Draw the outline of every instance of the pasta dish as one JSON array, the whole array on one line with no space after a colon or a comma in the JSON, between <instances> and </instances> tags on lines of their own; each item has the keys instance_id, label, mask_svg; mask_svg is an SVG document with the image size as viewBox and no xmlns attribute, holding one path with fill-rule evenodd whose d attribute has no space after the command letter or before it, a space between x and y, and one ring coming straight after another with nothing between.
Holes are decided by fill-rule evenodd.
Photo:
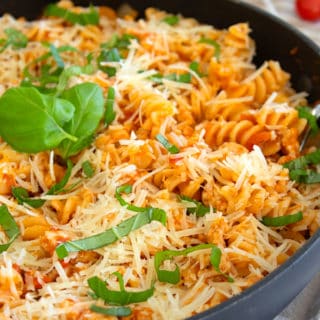
<instances>
[{"instance_id":1,"label":"pasta dish","mask_svg":"<svg viewBox=\"0 0 320 320\"><path fill-rule=\"evenodd\" d=\"M283 69L278 61L270 60L260 65L254 65L255 46L248 23L241 22L222 30L186 17L148 7L142 20L130 6L123 6L117 11L105 6L78 7L65 0L48 6L40 19L29 21L6 14L0 19L0 319L185 319L215 306L240 293L270 273L295 253L319 228L320 174L320 152L314 146L300 151L300 140L307 127L315 134L319 129L308 105L306 92L295 92L290 83L290 74Z\"/></svg>"}]
</instances>

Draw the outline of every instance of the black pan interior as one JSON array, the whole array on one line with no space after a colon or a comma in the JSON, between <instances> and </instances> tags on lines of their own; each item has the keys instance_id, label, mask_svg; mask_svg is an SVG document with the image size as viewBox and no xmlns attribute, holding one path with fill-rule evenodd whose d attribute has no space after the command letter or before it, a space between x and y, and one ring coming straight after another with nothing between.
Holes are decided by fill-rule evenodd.
<instances>
[{"instance_id":1,"label":"black pan interior","mask_svg":"<svg viewBox=\"0 0 320 320\"><path fill-rule=\"evenodd\" d=\"M255 61L259 66L264 60L274 59L280 61L283 68L291 73L293 86L298 91L308 91L311 103L320 100L320 49L312 42L294 29L278 19L267 15L259 10L235 0L163 0L159 1L153 0L128 0L127 2L143 15L144 9L150 6L156 7L174 13L180 13L186 16L197 18L201 22L211 24L218 28L223 28L238 22L249 22L252 32L252 37L256 41L257 51ZM311 279L319 271L320 259L320 229L295 255L274 272L239 296L231 299L227 302L194 317L192 319L213 320L228 320L239 319L254 320L258 319L263 320L273 319ZM38 17L46 4L53 1L43 0L1 0L0 13L9 12L16 16L24 16L30 19ZM91 1L79 0L74 3L82 5L87 5L91 3L99 5L108 5L116 8L124 1L110 0L103 0Z\"/></svg>"}]
</instances>

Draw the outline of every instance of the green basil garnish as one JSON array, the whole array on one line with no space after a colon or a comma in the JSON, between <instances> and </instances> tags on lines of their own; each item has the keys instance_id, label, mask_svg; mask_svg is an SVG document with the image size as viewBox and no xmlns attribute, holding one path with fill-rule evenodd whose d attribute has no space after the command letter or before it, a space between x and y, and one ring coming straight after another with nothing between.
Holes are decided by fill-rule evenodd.
<instances>
[{"instance_id":1,"label":"green basil garnish","mask_svg":"<svg viewBox=\"0 0 320 320\"><path fill-rule=\"evenodd\" d=\"M188 205L189 204L191 204L191 206L187 206L187 213L196 214L197 217L202 217L206 214L210 212L210 207L204 205L200 202L189 197L182 195L178 197L180 198L180 200ZM213 211L215 211L214 209Z\"/></svg>"},{"instance_id":2,"label":"green basil garnish","mask_svg":"<svg viewBox=\"0 0 320 320\"><path fill-rule=\"evenodd\" d=\"M67 161L67 169L65 174L61 181L56 184L52 186L46 194L49 195L53 195L64 191L64 188L68 182L71 175L72 170L73 166L72 162L69 158Z\"/></svg>"},{"instance_id":3,"label":"green basil garnish","mask_svg":"<svg viewBox=\"0 0 320 320\"><path fill-rule=\"evenodd\" d=\"M297 108L299 118L303 118L307 120L309 127L310 125L311 133L312 135L316 135L319 131L319 125L318 127L317 117L311 113L311 109L309 107L305 106L301 106Z\"/></svg>"},{"instance_id":4,"label":"green basil garnish","mask_svg":"<svg viewBox=\"0 0 320 320\"><path fill-rule=\"evenodd\" d=\"M89 145L93 139L93 135L99 124L104 112L104 101L102 89L97 84L87 82L89 83L82 83L72 87L61 94L61 98L65 99L73 104L75 108L74 114L71 120L64 125L64 129L73 136L77 137L77 142L71 142L67 140L62 141L59 147L59 149L65 159L77 153Z\"/></svg>"},{"instance_id":5,"label":"green basil garnish","mask_svg":"<svg viewBox=\"0 0 320 320\"><path fill-rule=\"evenodd\" d=\"M128 47L133 39L139 40L138 39L136 36L129 34L124 34L121 36L114 34L108 42L101 44L101 48L108 49L114 48L123 49L128 49Z\"/></svg>"},{"instance_id":6,"label":"green basil garnish","mask_svg":"<svg viewBox=\"0 0 320 320\"><path fill-rule=\"evenodd\" d=\"M163 135L159 134L157 134L155 138L163 145L168 152L172 154L176 154L180 152L179 148L176 146L170 143Z\"/></svg>"},{"instance_id":7,"label":"green basil garnish","mask_svg":"<svg viewBox=\"0 0 320 320\"><path fill-rule=\"evenodd\" d=\"M14 49L26 48L28 42L28 38L20 31L16 29L12 28L7 28L3 30L7 37L6 39L0 39L0 53L4 51L7 47L11 46Z\"/></svg>"},{"instance_id":8,"label":"green basil garnish","mask_svg":"<svg viewBox=\"0 0 320 320\"><path fill-rule=\"evenodd\" d=\"M98 62L99 69L108 74L109 77L115 76L117 68L110 66L105 66L101 64L104 62L118 62L122 59L121 58L120 54L117 48L113 48L109 50L107 50L103 49L97 59L97 64Z\"/></svg>"},{"instance_id":9,"label":"green basil garnish","mask_svg":"<svg viewBox=\"0 0 320 320\"><path fill-rule=\"evenodd\" d=\"M71 241L65 242L61 244L56 247L56 253L60 259L67 257L70 252L86 251L91 250L97 249L108 245L113 243L126 236L131 232L155 220L161 222L166 221L166 213L162 209L154 208L144 208L145 210L113 227L109 229L104 232L97 234L87 238Z\"/></svg>"},{"instance_id":10,"label":"green basil garnish","mask_svg":"<svg viewBox=\"0 0 320 320\"><path fill-rule=\"evenodd\" d=\"M91 178L94 175L95 171L90 162L90 161L87 160L82 163L82 169L84 174L87 178Z\"/></svg>"},{"instance_id":11,"label":"green basil garnish","mask_svg":"<svg viewBox=\"0 0 320 320\"><path fill-rule=\"evenodd\" d=\"M132 311L130 307L120 306L122 307L112 307L106 308L95 305L91 305L90 308L91 311L101 314L106 315L118 317L124 317L128 316L132 314Z\"/></svg>"},{"instance_id":12,"label":"green basil garnish","mask_svg":"<svg viewBox=\"0 0 320 320\"><path fill-rule=\"evenodd\" d=\"M154 260L154 265L156 270L157 276L159 281L173 284L177 284L180 280L180 270L177 264L175 270L171 271L160 269L162 263L166 260L170 260L174 257L179 256L186 256L190 253L195 251L204 249L211 248L211 252L210 259L211 264L215 269L219 273L226 277L229 282L235 281L229 276L221 272L220 268L221 254L221 250L216 246L212 244L201 244L196 246L195 246L182 250L167 250L156 253Z\"/></svg>"},{"instance_id":13,"label":"green basil garnish","mask_svg":"<svg viewBox=\"0 0 320 320\"><path fill-rule=\"evenodd\" d=\"M114 120L116 116L116 113L113 108L115 99L115 91L113 87L109 87L108 90L106 103L106 107L104 120L106 125L110 125Z\"/></svg>"},{"instance_id":14,"label":"green basil garnish","mask_svg":"<svg viewBox=\"0 0 320 320\"><path fill-rule=\"evenodd\" d=\"M214 56L215 54L216 59L219 60L220 58L221 52L221 48L219 44L214 40L209 38L203 37L199 40L199 43L205 43L210 45L214 47L215 51Z\"/></svg>"},{"instance_id":15,"label":"green basil garnish","mask_svg":"<svg viewBox=\"0 0 320 320\"><path fill-rule=\"evenodd\" d=\"M32 87L18 87L9 89L0 97L0 134L5 141L16 150L20 152L34 153L55 148L64 140L71 140L73 143L79 139L64 129L65 124L73 118L75 112L75 108L72 103L64 99L57 98L49 95L42 95L39 91Z\"/></svg>"},{"instance_id":16,"label":"green basil garnish","mask_svg":"<svg viewBox=\"0 0 320 320\"><path fill-rule=\"evenodd\" d=\"M9 241L8 242L4 244L0 244L0 253L1 253L7 250L15 239L20 235L20 231L18 226L8 209L6 205L1 205L0 208L0 224L9 239Z\"/></svg>"},{"instance_id":17,"label":"green basil garnish","mask_svg":"<svg viewBox=\"0 0 320 320\"><path fill-rule=\"evenodd\" d=\"M289 215L276 217L263 217L262 222L263 224L267 226L278 227L284 226L301 221L303 219L303 215L302 212L297 212L297 213Z\"/></svg>"},{"instance_id":18,"label":"green basil garnish","mask_svg":"<svg viewBox=\"0 0 320 320\"><path fill-rule=\"evenodd\" d=\"M30 198L29 194L27 190L21 187L12 187L12 192L13 196L17 199L18 203L19 204L23 204L25 203L34 208L40 208L45 202L45 200L40 199L36 199Z\"/></svg>"},{"instance_id":19,"label":"green basil garnish","mask_svg":"<svg viewBox=\"0 0 320 320\"><path fill-rule=\"evenodd\" d=\"M65 20L73 24L88 25L98 25L99 23L99 15L97 10L92 6L90 6L89 12L81 13L76 13L64 8L57 6L59 5L53 4L49 4L46 8L44 12L45 16L51 16L63 18Z\"/></svg>"},{"instance_id":20,"label":"green basil garnish","mask_svg":"<svg viewBox=\"0 0 320 320\"><path fill-rule=\"evenodd\" d=\"M173 26L179 23L180 19L179 20L179 16L175 15L169 15L167 16L160 21L164 22L169 25Z\"/></svg>"},{"instance_id":21,"label":"green basil garnish","mask_svg":"<svg viewBox=\"0 0 320 320\"><path fill-rule=\"evenodd\" d=\"M96 276L88 279L88 284L93 292L92 296L102 299L106 303L116 305L121 305L121 306L130 304L135 303L143 302L152 296L154 292L154 288L153 286L149 289L143 291L137 292L126 291L124 285L123 276L118 272L113 273L118 278L120 290L118 291L108 289L106 283L98 277Z\"/></svg>"},{"instance_id":22,"label":"green basil garnish","mask_svg":"<svg viewBox=\"0 0 320 320\"><path fill-rule=\"evenodd\" d=\"M320 163L320 148L315 151L288 162L282 165L289 170L289 175L290 179L300 183L311 184L320 182L320 173L314 170L309 169L309 165L315 165Z\"/></svg>"}]
</instances>

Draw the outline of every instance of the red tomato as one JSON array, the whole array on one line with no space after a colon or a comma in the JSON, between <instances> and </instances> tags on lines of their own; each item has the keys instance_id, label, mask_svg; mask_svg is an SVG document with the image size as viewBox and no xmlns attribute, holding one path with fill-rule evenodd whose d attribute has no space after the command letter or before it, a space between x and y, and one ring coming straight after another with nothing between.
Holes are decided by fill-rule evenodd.
<instances>
[{"instance_id":1,"label":"red tomato","mask_svg":"<svg viewBox=\"0 0 320 320\"><path fill-rule=\"evenodd\" d=\"M320 19L320 0L296 0L296 9L301 18L305 19L306 20L314 21L318 19Z\"/></svg>"}]
</instances>

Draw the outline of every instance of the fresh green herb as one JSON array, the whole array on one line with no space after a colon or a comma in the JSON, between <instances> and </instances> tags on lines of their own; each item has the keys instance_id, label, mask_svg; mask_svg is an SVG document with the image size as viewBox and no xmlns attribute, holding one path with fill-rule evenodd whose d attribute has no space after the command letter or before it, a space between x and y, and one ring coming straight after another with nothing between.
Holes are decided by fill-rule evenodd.
<instances>
[{"instance_id":1,"label":"fresh green herb","mask_svg":"<svg viewBox=\"0 0 320 320\"><path fill-rule=\"evenodd\" d=\"M119 202L121 206L126 206L128 210L130 210L136 212L143 212L147 209L146 208L140 207L135 206L128 203L122 198L121 193L125 193L128 194L132 192L132 186L126 184L116 188L115 196L116 198Z\"/></svg>"},{"instance_id":2,"label":"fresh green herb","mask_svg":"<svg viewBox=\"0 0 320 320\"><path fill-rule=\"evenodd\" d=\"M123 34L121 37L116 34L114 34L108 42L101 44L101 48L108 49L114 48L123 49L128 49L129 46L132 40L134 39L138 40L139 39L135 36L130 34Z\"/></svg>"},{"instance_id":3,"label":"fresh green herb","mask_svg":"<svg viewBox=\"0 0 320 320\"><path fill-rule=\"evenodd\" d=\"M67 257L70 252L76 252L84 250L85 251L97 249L106 246L115 242L127 235L131 232L155 220L165 224L166 218L166 213L162 209L154 208L148 208L144 208L145 210L113 227L103 232L87 238L71 241L65 242L61 244L56 247L56 253L60 259Z\"/></svg>"},{"instance_id":4,"label":"fresh green herb","mask_svg":"<svg viewBox=\"0 0 320 320\"><path fill-rule=\"evenodd\" d=\"M283 165L285 168L289 169L289 173L290 179L300 183L311 184L320 182L320 173L317 172L308 168L309 165L315 165L320 163L320 149L317 150L304 156L298 158L294 160L288 162Z\"/></svg>"},{"instance_id":5,"label":"fresh green herb","mask_svg":"<svg viewBox=\"0 0 320 320\"><path fill-rule=\"evenodd\" d=\"M186 256L190 253L199 250L211 248L210 261L215 270L226 277L229 282L233 282L232 278L222 273L219 267L221 258L221 250L216 246L212 244L202 244L195 246L182 250L168 250L157 252L155 256L154 263L157 275L159 281L173 284L177 284L180 280L180 269L176 264L175 270L171 271L160 269L162 263L166 260L170 260L174 257L179 256Z\"/></svg>"},{"instance_id":6,"label":"fresh green herb","mask_svg":"<svg viewBox=\"0 0 320 320\"><path fill-rule=\"evenodd\" d=\"M158 73L148 78L154 82L159 83L163 83L163 79L174 81L182 83L190 83L192 78L192 77L190 73L180 74L175 74L175 73L164 76Z\"/></svg>"},{"instance_id":7,"label":"fresh green herb","mask_svg":"<svg viewBox=\"0 0 320 320\"><path fill-rule=\"evenodd\" d=\"M108 315L118 317L124 317L128 316L132 314L132 311L130 307L120 306L122 307L116 307L106 308L95 305L91 305L90 308L91 311L105 315Z\"/></svg>"},{"instance_id":8,"label":"fresh green herb","mask_svg":"<svg viewBox=\"0 0 320 320\"><path fill-rule=\"evenodd\" d=\"M179 197L182 202L187 204L187 213L196 214L197 217L202 217L206 214L210 212L210 207L206 206L205 206L200 202L189 197L183 195L179 196Z\"/></svg>"},{"instance_id":9,"label":"fresh green herb","mask_svg":"<svg viewBox=\"0 0 320 320\"><path fill-rule=\"evenodd\" d=\"M179 148L176 146L170 143L163 135L159 134L157 134L155 138L163 145L168 152L172 154L176 154L180 152Z\"/></svg>"},{"instance_id":10,"label":"fresh green herb","mask_svg":"<svg viewBox=\"0 0 320 320\"><path fill-rule=\"evenodd\" d=\"M51 16L63 18L65 20L73 24L88 25L92 24L93 25L98 25L99 23L99 15L97 10L92 6L90 6L89 12L81 13L76 13L61 7L55 4L49 4L46 8L44 14L47 16Z\"/></svg>"},{"instance_id":11,"label":"fresh green herb","mask_svg":"<svg viewBox=\"0 0 320 320\"><path fill-rule=\"evenodd\" d=\"M276 217L264 217L263 216L262 223L267 226L278 227L285 226L289 224L295 223L302 220L303 219L303 215L302 212L297 212L297 213L289 215Z\"/></svg>"},{"instance_id":12,"label":"fresh green herb","mask_svg":"<svg viewBox=\"0 0 320 320\"><path fill-rule=\"evenodd\" d=\"M195 61L192 61L189 66L189 68L193 71L200 77L204 77L206 75L200 71L200 67L199 62Z\"/></svg>"},{"instance_id":13,"label":"fresh green herb","mask_svg":"<svg viewBox=\"0 0 320 320\"><path fill-rule=\"evenodd\" d=\"M175 15L170 15L166 16L163 20L162 18L162 22L164 22L169 25L173 26L179 23L179 16Z\"/></svg>"},{"instance_id":14,"label":"fresh green herb","mask_svg":"<svg viewBox=\"0 0 320 320\"><path fill-rule=\"evenodd\" d=\"M64 68L64 62L61 57L57 48L52 44L50 44L50 51L56 63L59 68Z\"/></svg>"},{"instance_id":15,"label":"fresh green herb","mask_svg":"<svg viewBox=\"0 0 320 320\"><path fill-rule=\"evenodd\" d=\"M20 232L19 228L14 219L10 213L6 205L1 205L0 208L0 225L3 229L9 239L9 241L8 242L4 244L0 244L0 253L1 253L7 250L15 239L19 236Z\"/></svg>"},{"instance_id":16,"label":"fresh green herb","mask_svg":"<svg viewBox=\"0 0 320 320\"><path fill-rule=\"evenodd\" d=\"M199 41L199 43L205 43L210 45L214 47L215 51L215 56L218 61L220 58L221 52L221 48L219 44L214 40L209 38L202 37Z\"/></svg>"},{"instance_id":17,"label":"fresh green herb","mask_svg":"<svg viewBox=\"0 0 320 320\"><path fill-rule=\"evenodd\" d=\"M105 124L107 125L111 124L114 120L116 116L116 113L113 108L115 99L115 91L113 87L109 87L107 96L106 105L105 118L104 116Z\"/></svg>"},{"instance_id":18,"label":"fresh green herb","mask_svg":"<svg viewBox=\"0 0 320 320\"><path fill-rule=\"evenodd\" d=\"M72 87L62 93L61 97L74 105L75 111L71 120L65 124L64 129L73 136L78 137L76 142L65 140L59 145L59 149L65 159L76 154L91 143L93 138L93 135L99 124L104 112L104 101L102 89L97 85L93 83L82 83Z\"/></svg>"},{"instance_id":19,"label":"fresh green herb","mask_svg":"<svg viewBox=\"0 0 320 320\"><path fill-rule=\"evenodd\" d=\"M113 48L109 50L107 50L103 49L97 59L97 64L98 62L99 69L108 74L109 77L111 77L115 75L116 73L116 69L115 67L107 66L103 65L104 62L118 62L122 59L121 58L120 54L117 48Z\"/></svg>"},{"instance_id":20,"label":"fresh green herb","mask_svg":"<svg viewBox=\"0 0 320 320\"><path fill-rule=\"evenodd\" d=\"M30 198L29 194L27 190L21 187L13 187L12 189L12 193L13 195L17 200L19 204L23 204L25 203L34 208L38 208L42 206L45 202L45 200L40 199L36 199Z\"/></svg>"},{"instance_id":21,"label":"fresh green herb","mask_svg":"<svg viewBox=\"0 0 320 320\"><path fill-rule=\"evenodd\" d=\"M82 168L83 172L87 178L89 178L93 176L95 172L93 166L92 168L92 164L87 160L82 163Z\"/></svg>"},{"instance_id":22,"label":"fresh green herb","mask_svg":"<svg viewBox=\"0 0 320 320\"><path fill-rule=\"evenodd\" d=\"M67 161L67 169L65 174L63 178L56 184L51 187L46 194L49 195L53 195L64 191L64 188L68 182L71 175L72 170L73 166L72 162L69 158Z\"/></svg>"},{"instance_id":23,"label":"fresh green herb","mask_svg":"<svg viewBox=\"0 0 320 320\"><path fill-rule=\"evenodd\" d=\"M311 113L311 109L310 108L305 106L297 107L299 118L305 118L310 126L311 132L312 135L316 135L319 131L319 127L317 121L317 117Z\"/></svg>"},{"instance_id":24,"label":"fresh green herb","mask_svg":"<svg viewBox=\"0 0 320 320\"><path fill-rule=\"evenodd\" d=\"M62 46L58 48L55 47L51 44L43 44L49 48L49 52L46 53L30 62L24 69L23 72L24 79L22 81L21 85L26 86L33 86L39 89L39 91L43 93L50 92L55 92L55 87L52 85L56 85L59 81L62 74L65 73L64 63L60 55L60 53L67 51L75 52L77 49L71 46L67 45ZM29 70L30 66L38 63L43 62L50 58L52 56L57 65L56 69L53 65L46 63L40 66L40 72L39 76L33 76ZM39 86L35 85L36 82ZM48 84L51 87L47 87ZM65 69L68 70L69 68Z\"/></svg>"},{"instance_id":25,"label":"fresh green herb","mask_svg":"<svg viewBox=\"0 0 320 320\"><path fill-rule=\"evenodd\" d=\"M108 289L105 282L98 277L94 276L94 277L88 279L88 284L92 291L93 289L93 296L102 299L106 303L117 305L121 305L121 306L133 303L137 303L146 301L152 296L154 292L154 288L153 286L149 289L142 291L138 292L126 291L124 285L123 277L118 271L113 274L118 278L120 290L118 291Z\"/></svg>"},{"instance_id":26,"label":"fresh green herb","mask_svg":"<svg viewBox=\"0 0 320 320\"><path fill-rule=\"evenodd\" d=\"M62 93L66 88L71 77L76 76L83 74L92 74L94 71L94 67L90 64L83 66L72 66L64 69L58 78L56 90L56 96L60 96Z\"/></svg>"},{"instance_id":27,"label":"fresh green herb","mask_svg":"<svg viewBox=\"0 0 320 320\"><path fill-rule=\"evenodd\" d=\"M69 140L75 143L79 138L67 132L64 127L75 115L75 108L72 103L64 99L60 99L49 95L42 95L39 91L32 87L18 87L9 89L0 97L0 134L5 141L16 150L20 152L34 153L55 148L64 140Z\"/></svg>"},{"instance_id":28,"label":"fresh green herb","mask_svg":"<svg viewBox=\"0 0 320 320\"><path fill-rule=\"evenodd\" d=\"M7 39L0 39L0 53L4 51L7 47L11 46L14 49L26 48L28 42L28 38L20 31L16 29L12 28L8 28L3 31L7 35Z\"/></svg>"}]
</instances>

